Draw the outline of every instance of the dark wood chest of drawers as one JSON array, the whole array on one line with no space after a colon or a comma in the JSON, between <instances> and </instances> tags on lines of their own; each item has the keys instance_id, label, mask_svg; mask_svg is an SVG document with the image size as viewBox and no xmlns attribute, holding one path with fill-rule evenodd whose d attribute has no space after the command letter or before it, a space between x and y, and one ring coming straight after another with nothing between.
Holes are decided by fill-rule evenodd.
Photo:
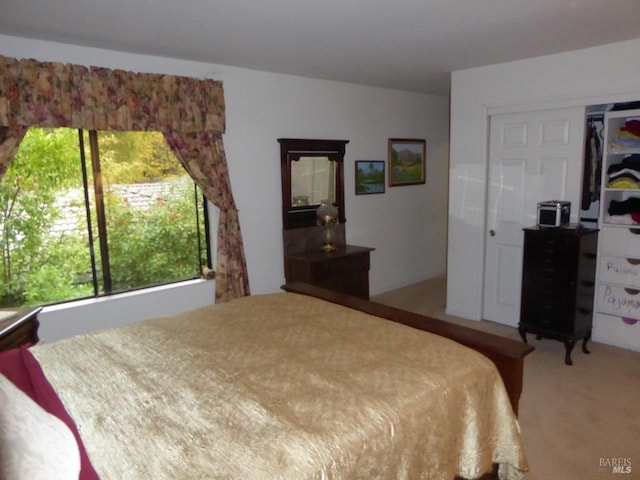
<instances>
[{"instance_id":1,"label":"dark wood chest of drawers","mask_svg":"<svg viewBox=\"0 0 640 480\"><path fill-rule=\"evenodd\" d=\"M598 230L575 226L567 226L556 228L542 228L534 227L524 229L523 271L519 333L526 343L526 332L534 333L539 338L550 338L565 342L565 364L572 365L571 352L577 340L583 339L582 348L585 353L589 353L585 345L591 336L593 313Z\"/></svg>"},{"instance_id":2,"label":"dark wood chest of drawers","mask_svg":"<svg viewBox=\"0 0 640 480\"><path fill-rule=\"evenodd\" d=\"M285 276L287 282L299 281L367 299L369 298L369 281L370 253L374 248L349 245L345 245L332 252L325 252L321 250L296 253L285 255Z\"/></svg>"}]
</instances>

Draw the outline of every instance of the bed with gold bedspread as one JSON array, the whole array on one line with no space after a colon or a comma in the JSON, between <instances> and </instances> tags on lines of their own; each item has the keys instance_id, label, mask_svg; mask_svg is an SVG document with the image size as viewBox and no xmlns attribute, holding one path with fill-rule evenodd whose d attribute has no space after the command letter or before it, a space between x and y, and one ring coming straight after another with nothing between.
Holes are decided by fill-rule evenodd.
<instances>
[{"instance_id":1,"label":"bed with gold bedspread","mask_svg":"<svg viewBox=\"0 0 640 480\"><path fill-rule=\"evenodd\" d=\"M528 469L516 418L496 366L486 357L451 340L309 296L286 292L251 296L169 317L143 321L129 326L35 346L30 349L79 430L94 469L102 480L180 479L292 479L428 479L479 478L498 463L500 479L517 479Z\"/></svg>"}]
</instances>

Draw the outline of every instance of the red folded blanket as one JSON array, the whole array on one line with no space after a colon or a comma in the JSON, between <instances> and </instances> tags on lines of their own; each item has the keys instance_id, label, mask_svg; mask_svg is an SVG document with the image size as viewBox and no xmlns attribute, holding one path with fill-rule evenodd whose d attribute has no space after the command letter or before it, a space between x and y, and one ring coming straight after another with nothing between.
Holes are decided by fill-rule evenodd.
<instances>
[{"instance_id":1,"label":"red folded blanket","mask_svg":"<svg viewBox=\"0 0 640 480\"><path fill-rule=\"evenodd\" d=\"M95 480L99 478L91 463L76 426L73 420L66 410L62 402L46 377L39 363L26 347L22 347L0 352L0 372L46 411L62 420L69 428L75 437L79 448L81 464L80 480Z\"/></svg>"}]
</instances>

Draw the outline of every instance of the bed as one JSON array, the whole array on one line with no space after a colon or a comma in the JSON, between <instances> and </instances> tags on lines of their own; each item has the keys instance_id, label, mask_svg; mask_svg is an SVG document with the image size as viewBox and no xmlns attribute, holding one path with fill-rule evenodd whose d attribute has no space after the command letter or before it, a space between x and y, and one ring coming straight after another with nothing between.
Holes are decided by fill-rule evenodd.
<instances>
[{"instance_id":1,"label":"bed","mask_svg":"<svg viewBox=\"0 0 640 480\"><path fill-rule=\"evenodd\" d=\"M528 468L516 417L517 397L522 386L522 360L531 347L515 342L444 325L432 319L303 284L289 284L282 293L250 296L169 317L149 320L123 327L0 354L0 370L26 393L46 410L64 421L77 441L79 454L70 456L83 478L119 479L323 479L475 479L490 475L509 480L520 478ZM7 365L21 363L19 375Z\"/></svg>"}]
</instances>

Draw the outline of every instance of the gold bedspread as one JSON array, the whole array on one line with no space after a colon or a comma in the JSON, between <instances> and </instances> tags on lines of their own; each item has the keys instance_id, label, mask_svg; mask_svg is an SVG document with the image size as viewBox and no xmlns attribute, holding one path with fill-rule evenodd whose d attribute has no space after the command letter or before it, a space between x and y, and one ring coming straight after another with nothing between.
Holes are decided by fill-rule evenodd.
<instances>
[{"instance_id":1,"label":"gold bedspread","mask_svg":"<svg viewBox=\"0 0 640 480\"><path fill-rule=\"evenodd\" d=\"M32 352L77 424L94 467L103 480L214 479L407 479L452 479L456 474L471 479L490 469L492 462L502 463L501 478L519 478L527 465L514 415L497 370L487 358L450 340L293 292L246 297L172 317L149 320L121 328L33 347Z\"/></svg>"}]
</instances>

